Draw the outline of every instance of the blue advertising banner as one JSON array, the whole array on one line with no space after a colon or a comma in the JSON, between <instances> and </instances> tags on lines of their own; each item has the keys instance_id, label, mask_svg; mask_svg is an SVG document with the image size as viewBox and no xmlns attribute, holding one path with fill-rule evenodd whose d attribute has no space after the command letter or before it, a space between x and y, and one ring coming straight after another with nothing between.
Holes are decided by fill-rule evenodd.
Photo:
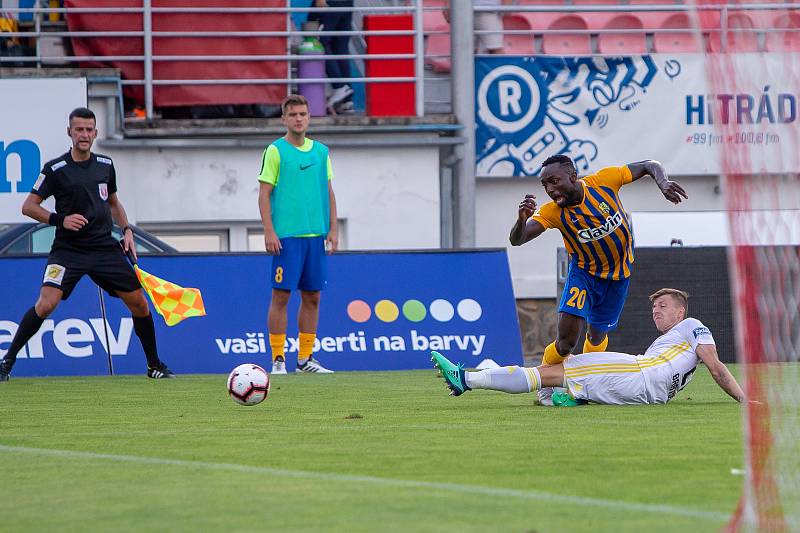
<instances>
[{"instance_id":1,"label":"blue advertising banner","mask_svg":"<svg viewBox=\"0 0 800 533\"><path fill-rule=\"evenodd\" d=\"M542 162L551 155L566 154L574 160L582 176L606 167L650 158L660 160L671 175L720 174L722 170L720 153L736 154L737 171L747 173L797 171L796 143L800 132L796 71L799 54L724 54L724 65L715 66L701 54L650 54L620 57L569 57L547 56L521 57L480 57L475 60L476 103L476 174L483 177L537 176ZM707 79L714 70L724 73L711 87Z\"/></svg>"},{"instance_id":2,"label":"blue advertising banner","mask_svg":"<svg viewBox=\"0 0 800 533\"><path fill-rule=\"evenodd\" d=\"M333 370L391 370L431 368L429 350L439 350L471 367L488 357L500 364L522 364L522 350L515 303L505 249L461 252L410 252L340 253L329 257L329 286L322 294L315 356ZM168 328L160 316L155 316L160 357L177 373L223 373L246 361L266 365L271 361L266 324L271 288L267 277L270 258L261 254L219 254L141 258L142 269L185 287L201 288L208 315L189 319ZM119 300L105 295L107 321L103 321L97 288L88 277L81 281L69 299L61 304L17 358L14 376L108 375L106 345L110 348L115 373L144 374L145 359L128 311ZM5 355L22 315L36 301L46 262L46 258L11 258L0 260L0 277L14 281L5 285L0 310L0 356ZM300 297L294 294L289 309L287 363L290 371L294 369L298 344L296 318Z\"/></svg>"}]
</instances>

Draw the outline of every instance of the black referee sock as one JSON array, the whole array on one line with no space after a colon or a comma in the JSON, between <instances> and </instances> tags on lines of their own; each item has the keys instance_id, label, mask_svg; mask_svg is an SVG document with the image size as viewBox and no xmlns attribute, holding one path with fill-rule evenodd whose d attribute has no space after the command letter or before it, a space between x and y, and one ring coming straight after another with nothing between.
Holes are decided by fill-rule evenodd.
<instances>
[{"instance_id":1,"label":"black referee sock","mask_svg":"<svg viewBox=\"0 0 800 533\"><path fill-rule=\"evenodd\" d=\"M16 359L18 353L31 337L35 335L40 328L44 320L43 318L39 317L35 310L35 306L29 309L24 315L21 320L19 326L6 355L4 359L6 365L13 365Z\"/></svg>"},{"instance_id":2,"label":"black referee sock","mask_svg":"<svg viewBox=\"0 0 800 533\"><path fill-rule=\"evenodd\" d=\"M133 322L134 330L140 341L147 359L148 368L157 368L162 364L158 356L155 333L155 329L152 314L149 314L145 317L140 317L132 316Z\"/></svg>"}]
</instances>

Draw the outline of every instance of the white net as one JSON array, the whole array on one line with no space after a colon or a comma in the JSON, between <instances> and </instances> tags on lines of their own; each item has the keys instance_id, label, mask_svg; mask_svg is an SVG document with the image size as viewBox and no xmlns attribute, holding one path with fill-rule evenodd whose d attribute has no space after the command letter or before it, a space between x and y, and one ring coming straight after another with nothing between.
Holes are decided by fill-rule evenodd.
<instances>
[{"instance_id":1,"label":"white net","mask_svg":"<svg viewBox=\"0 0 800 533\"><path fill-rule=\"evenodd\" d=\"M744 403L746 479L740 508L730 525L730 530L757 531L800 531L800 116L800 31L790 29L793 21L800 20L800 8L795 5L763 4L755 6L697 5L694 11L696 24L712 51L706 54L706 69L716 131L722 138L718 154L723 172L722 182L731 231L729 258L737 334L737 357L743 368L745 393L753 402ZM754 20L768 21L757 25L764 30L756 31L751 25Z\"/></svg>"}]
</instances>

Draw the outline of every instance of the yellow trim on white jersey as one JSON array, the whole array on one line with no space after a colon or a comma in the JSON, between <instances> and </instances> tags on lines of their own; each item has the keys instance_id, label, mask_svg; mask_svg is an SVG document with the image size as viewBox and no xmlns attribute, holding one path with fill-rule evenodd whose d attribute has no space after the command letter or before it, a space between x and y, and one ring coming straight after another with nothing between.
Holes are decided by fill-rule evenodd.
<instances>
[{"instance_id":1,"label":"yellow trim on white jersey","mask_svg":"<svg viewBox=\"0 0 800 533\"><path fill-rule=\"evenodd\" d=\"M571 378L597 374L614 373L633 373L638 372L645 368L649 368L667 363L691 348L688 341L672 346L657 356L639 359L634 363L602 363L587 365L582 365L569 368L565 368L565 376Z\"/></svg>"},{"instance_id":2,"label":"yellow trim on white jersey","mask_svg":"<svg viewBox=\"0 0 800 533\"><path fill-rule=\"evenodd\" d=\"M691 348L690 344L685 341L679 344L674 345L657 356L639 359L639 366L643 368L647 368L660 365L670 361Z\"/></svg>"}]
</instances>

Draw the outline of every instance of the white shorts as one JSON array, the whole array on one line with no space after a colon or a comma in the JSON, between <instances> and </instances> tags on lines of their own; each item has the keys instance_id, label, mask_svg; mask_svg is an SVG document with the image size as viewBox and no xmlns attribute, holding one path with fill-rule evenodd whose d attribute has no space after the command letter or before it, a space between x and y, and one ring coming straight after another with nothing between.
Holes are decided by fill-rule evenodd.
<instances>
[{"instance_id":1,"label":"white shorts","mask_svg":"<svg viewBox=\"0 0 800 533\"><path fill-rule=\"evenodd\" d=\"M489 50L498 50L503 48L503 27L500 15L496 12L476 12L474 15L474 26L475 30L488 31L496 32L476 35L476 48L479 53L485 53Z\"/></svg>"},{"instance_id":2,"label":"white shorts","mask_svg":"<svg viewBox=\"0 0 800 533\"><path fill-rule=\"evenodd\" d=\"M649 404L644 375L639 367L635 356L628 354L613 352L595 352L569 356L564 362L565 382L571 393L575 398L603 404Z\"/></svg>"}]
</instances>

